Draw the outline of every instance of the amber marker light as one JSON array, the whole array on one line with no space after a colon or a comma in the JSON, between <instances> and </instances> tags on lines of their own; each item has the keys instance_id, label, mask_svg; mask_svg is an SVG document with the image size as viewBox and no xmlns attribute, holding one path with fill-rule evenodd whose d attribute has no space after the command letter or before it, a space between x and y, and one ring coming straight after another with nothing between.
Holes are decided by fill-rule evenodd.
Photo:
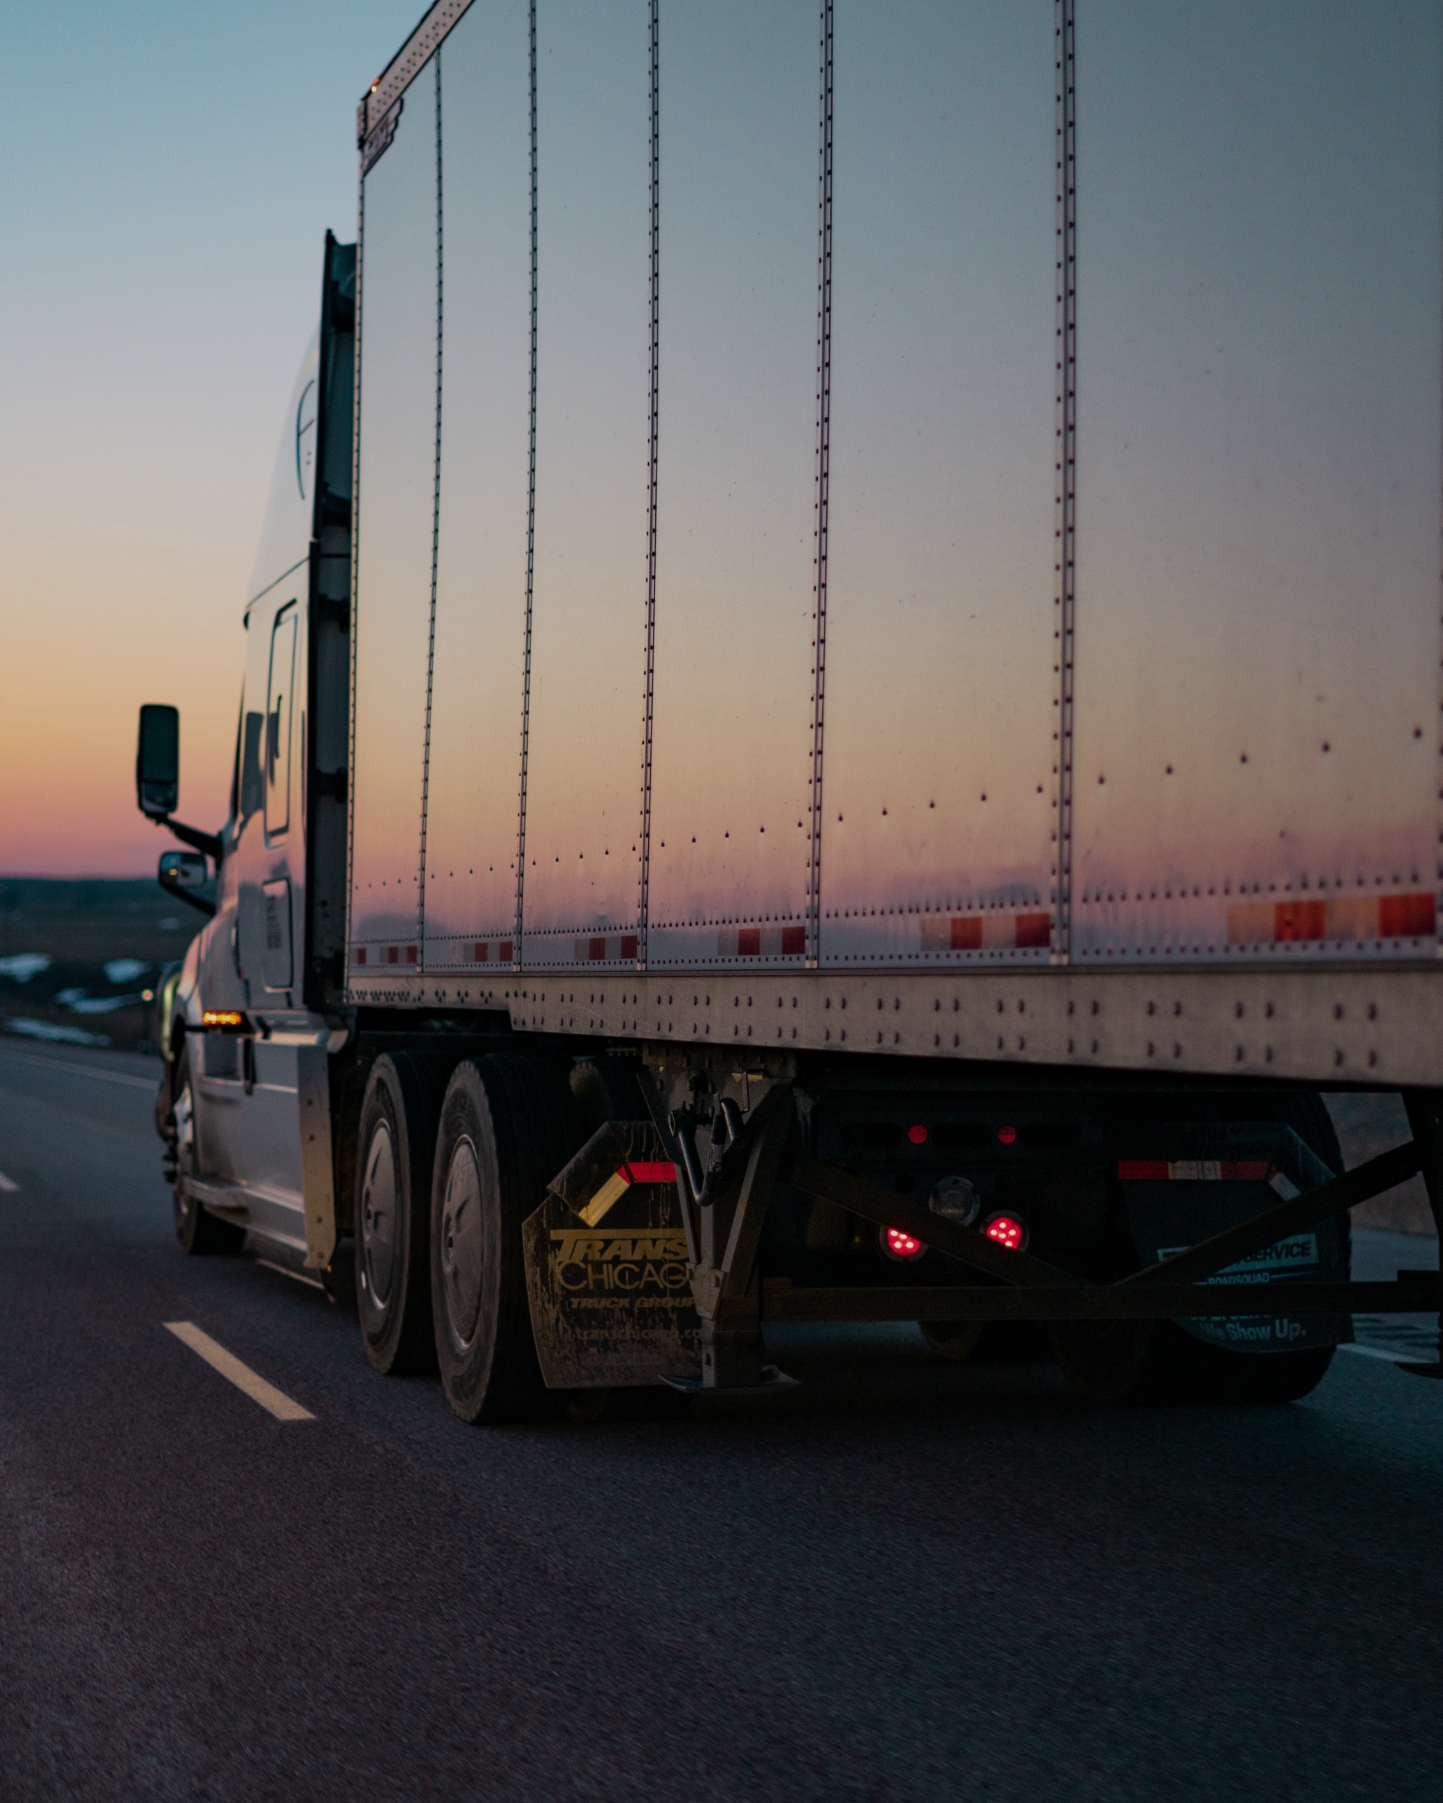
<instances>
[{"instance_id":1,"label":"amber marker light","mask_svg":"<svg viewBox=\"0 0 1443 1803\"><path fill-rule=\"evenodd\" d=\"M240 1011L230 1010L205 1010L202 1017L202 1024L207 1029L241 1028L244 1024L244 1015Z\"/></svg>"}]
</instances>

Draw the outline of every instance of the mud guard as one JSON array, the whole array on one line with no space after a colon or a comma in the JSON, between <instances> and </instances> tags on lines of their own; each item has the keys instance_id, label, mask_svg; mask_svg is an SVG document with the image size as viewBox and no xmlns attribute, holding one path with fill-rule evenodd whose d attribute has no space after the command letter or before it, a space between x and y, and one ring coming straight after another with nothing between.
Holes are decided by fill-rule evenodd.
<instances>
[{"instance_id":1,"label":"mud guard","mask_svg":"<svg viewBox=\"0 0 1443 1803\"><path fill-rule=\"evenodd\" d=\"M547 1387L562 1389L654 1385L666 1374L700 1370L700 1326L688 1277L686 1240L673 1170L650 1123L614 1122L603 1125L551 1184L545 1201L523 1222L526 1280L537 1353Z\"/></svg>"}]
</instances>

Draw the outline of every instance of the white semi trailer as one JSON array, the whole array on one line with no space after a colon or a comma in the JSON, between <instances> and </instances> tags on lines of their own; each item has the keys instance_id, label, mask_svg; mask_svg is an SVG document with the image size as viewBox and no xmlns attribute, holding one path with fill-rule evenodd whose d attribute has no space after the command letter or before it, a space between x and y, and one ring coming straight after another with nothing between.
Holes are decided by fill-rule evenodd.
<instances>
[{"instance_id":1,"label":"white semi trailer","mask_svg":"<svg viewBox=\"0 0 1443 1803\"><path fill-rule=\"evenodd\" d=\"M248 648L229 819L216 835L176 826L178 715L146 708L137 768L141 805L194 849L162 858L162 881L197 900L215 862L215 911L162 1000L167 1072L158 1107L186 1250L228 1250L248 1232L336 1279L352 1255L365 1350L381 1371L438 1363L463 1418L538 1418L608 1392L767 1387L769 1321L915 1319L941 1353L1026 1325L1086 1396L1289 1399L1316 1384L1356 1311L1436 1309L1436 1278L1350 1285L1346 1208L1422 1169L1438 1210L1443 1047L1439 534L1443 431L1443 26L1432 0L1176 9L1130 0L737 0L439 0L360 103L358 242L327 240L319 328L292 395L246 613ZM1403 1091L1414 1142L1344 1177L1321 1087Z\"/></svg>"}]
</instances>

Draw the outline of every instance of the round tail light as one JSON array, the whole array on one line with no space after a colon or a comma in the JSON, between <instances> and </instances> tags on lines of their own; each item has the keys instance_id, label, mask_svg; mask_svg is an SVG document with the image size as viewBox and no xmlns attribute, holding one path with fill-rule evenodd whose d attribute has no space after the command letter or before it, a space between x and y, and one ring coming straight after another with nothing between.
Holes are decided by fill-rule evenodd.
<instances>
[{"instance_id":1,"label":"round tail light","mask_svg":"<svg viewBox=\"0 0 1443 1803\"><path fill-rule=\"evenodd\" d=\"M928 1249L924 1243L899 1228L886 1227L879 1230L879 1241L882 1251L890 1258L899 1262L910 1262L924 1255Z\"/></svg>"},{"instance_id":2,"label":"round tail light","mask_svg":"<svg viewBox=\"0 0 1443 1803\"><path fill-rule=\"evenodd\" d=\"M1015 1216L1003 1212L992 1215L986 1222L983 1230L987 1238L1009 1250L1025 1250L1029 1237L1026 1225Z\"/></svg>"}]
</instances>

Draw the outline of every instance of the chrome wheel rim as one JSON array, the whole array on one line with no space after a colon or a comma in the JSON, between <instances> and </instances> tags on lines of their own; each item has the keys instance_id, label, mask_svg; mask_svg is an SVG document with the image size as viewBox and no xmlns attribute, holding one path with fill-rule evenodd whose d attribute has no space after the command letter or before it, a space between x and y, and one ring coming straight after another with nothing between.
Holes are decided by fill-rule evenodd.
<instances>
[{"instance_id":1,"label":"chrome wheel rim","mask_svg":"<svg viewBox=\"0 0 1443 1803\"><path fill-rule=\"evenodd\" d=\"M463 1136L453 1149L447 1172L441 1219L441 1273L448 1326L458 1346L467 1348L475 1336L480 1309L482 1287L483 1243L480 1172L476 1151L471 1139Z\"/></svg>"},{"instance_id":2,"label":"chrome wheel rim","mask_svg":"<svg viewBox=\"0 0 1443 1803\"><path fill-rule=\"evenodd\" d=\"M390 1298L396 1260L397 1188L393 1140L388 1125L382 1120L371 1136L363 1181L360 1211L364 1284L376 1306L384 1309Z\"/></svg>"}]
</instances>

